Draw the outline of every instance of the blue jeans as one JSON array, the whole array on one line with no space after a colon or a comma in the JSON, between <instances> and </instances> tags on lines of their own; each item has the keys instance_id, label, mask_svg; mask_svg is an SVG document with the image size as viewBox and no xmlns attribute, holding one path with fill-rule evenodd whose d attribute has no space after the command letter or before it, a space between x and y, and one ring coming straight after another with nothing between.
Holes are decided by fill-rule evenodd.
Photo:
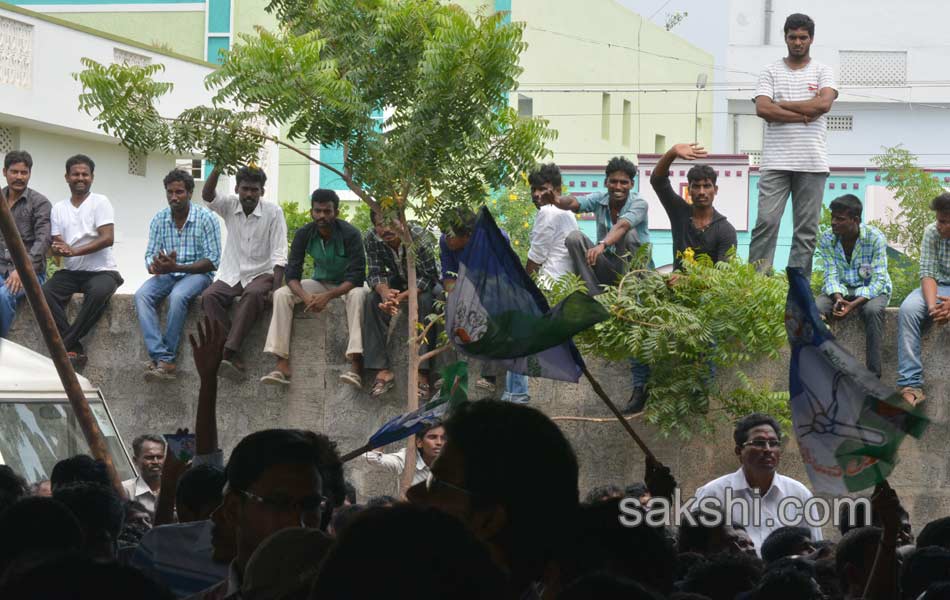
<instances>
[{"instance_id":1,"label":"blue jeans","mask_svg":"<svg viewBox=\"0 0 950 600\"><path fill-rule=\"evenodd\" d=\"M506 377L506 383L505 390L500 399L504 401L522 404L528 403L530 399L528 392L528 376L508 371Z\"/></svg>"},{"instance_id":2,"label":"blue jeans","mask_svg":"<svg viewBox=\"0 0 950 600\"><path fill-rule=\"evenodd\" d=\"M924 382L921 355L921 334L923 326L931 321L921 288L917 288L906 297L899 308L898 333L898 373L897 386L902 387L910 387L921 388ZM937 295L950 295L950 286L938 285Z\"/></svg>"},{"instance_id":3,"label":"blue jeans","mask_svg":"<svg viewBox=\"0 0 950 600\"><path fill-rule=\"evenodd\" d=\"M0 275L0 338L6 338L15 316L17 304L19 300L25 297L25 292L22 288L17 294L12 294L5 285L6 276ZM46 279L45 273L38 275L39 282L42 286Z\"/></svg>"},{"instance_id":4,"label":"blue jeans","mask_svg":"<svg viewBox=\"0 0 950 600\"><path fill-rule=\"evenodd\" d=\"M640 362L636 359L630 359L632 382L633 387L642 386L646 386L648 383L651 371L649 365Z\"/></svg>"},{"instance_id":5,"label":"blue jeans","mask_svg":"<svg viewBox=\"0 0 950 600\"><path fill-rule=\"evenodd\" d=\"M210 285L212 280L207 274L189 274L177 279L169 274L155 275L145 282L136 292L134 296L136 310L149 356L155 362L174 363L181 335L188 312L189 303ZM157 307L167 296L169 301L166 323L166 332L162 335Z\"/></svg>"}]
</instances>

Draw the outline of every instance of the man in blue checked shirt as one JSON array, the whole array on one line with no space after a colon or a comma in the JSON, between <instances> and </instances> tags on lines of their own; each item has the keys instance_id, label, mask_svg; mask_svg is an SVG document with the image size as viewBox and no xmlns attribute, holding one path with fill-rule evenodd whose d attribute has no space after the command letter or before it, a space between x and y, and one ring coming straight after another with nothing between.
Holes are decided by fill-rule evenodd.
<instances>
[{"instance_id":1,"label":"man in blue checked shirt","mask_svg":"<svg viewBox=\"0 0 950 600\"><path fill-rule=\"evenodd\" d=\"M820 313L826 318L842 319L854 312L860 313L865 324L866 338L866 364L868 369L880 377L881 373L881 341L883 333L885 310L889 302L892 285L888 272L885 236L877 228L862 224L862 202L850 193L834 199L830 205L832 229L820 235L818 246L824 271L824 281L821 295L816 298L816 304Z\"/></svg>"},{"instance_id":2,"label":"man in blue checked shirt","mask_svg":"<svg viewBox=\"0 0 950 600\"><path fill-rule=\"evenodd\" d=\"M153 276L141 286L135 294L135 305L150 361L144 377L149 381L174 379L176 375L175 361L181 334L187 315L190 302L211 284L221 256L220 226L217 218L211 211L191 203L195 180L189 173L175 168L163 179L168 205L152 219L145 259L146 268ZM161 330L157 307L167 297L169 298L165 332Z\"/></svg>"}]
</instances>

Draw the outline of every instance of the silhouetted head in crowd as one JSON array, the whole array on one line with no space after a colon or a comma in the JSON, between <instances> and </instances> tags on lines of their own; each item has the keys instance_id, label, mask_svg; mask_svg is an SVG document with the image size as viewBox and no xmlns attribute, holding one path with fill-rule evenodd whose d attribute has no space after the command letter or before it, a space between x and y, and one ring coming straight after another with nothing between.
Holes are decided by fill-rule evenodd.
<instances>
[{"instance_id":1,"label":"silhouetted head in crowd","mask_svg":"<svg viewBox=\"0 0 950 600\"><path fill-rule=\"evenodd\" d=\"M343 506L357 504L357 492L355 487L352 483L348 481L344 481L345 494L344 499Z\"/></svg>"},{"instance_id":2,"label":"silhouetted head in crowd","mask_svg":"<svg viewBox=\"0 0 950 600\"><path fill-rule=\"evenodd\" d=\"M0 598L29 598L33 600L94 599L119 598L142 600L173 600L174 596L168 589L150 579L135 568L111 562L103 562L79 555L65 555L39 564L6 581L0 589Z\"/></svg>"},{"instance_id":3,"label":"silhouetted head in crowd","mask_svg":"<svg viewBox=\"0 0 950 600\"><path fill-rule=\"evenodd\" d=\"M928 587L925 594L921 598L921 600L950 600L950 581L935 583Z\"/></svg>"},{"instance_id":4,"label":"silhouetted head in crowd","mask_svg":"<svg viewBox=\"0 0 950 600\"><path fill-rule=\"evenodd\" d=\"M917 547L939 546L950 550L950 517L943 517L927 523L918 536L916 541Z\"/></svg>"},{"instance_id":5,"label":"silhouetted head in crowd","mask_svg":"<svg viewBox=\"0 0 950 600\"><path fill-rule=\"evenodd\" d=\"M83 542L83 535L78 519L65 505L51 498L29 497L16 502L0 515L0 581L8 570L19 570L60 554L79 551Z\"/></svg>"},{"instance_id":6,"label":"silhouetted head in crowd","mask_svg":"<svg viewBox=\"0 0 950 600\"><path fill-rule=\"evenodd\" d=\"M706 525L699 512L693 513L695 524L686 519L681 520L678 532L678 543L677 552L682 553L696 553L706 556L710 556L721 553L746 553L755 556L755 546L744 527L738 524L727 525L725 518L717 519L718 523Z\"/></svg>"},{"instance_id":7,"label":"silhouetted head in crowd","mask_svg":"<svg viewBox=\"0 0 950 600\"><path fill-rule=\"evenodd\" d=\"M388 507L393 506L399 503L398 499L390 495L381 495L377 496L374 496L368 499L365 505L366 508Z\"/></svg>"},{"instance_id":8,"label":"silhouetted head in crowd","mask_svg":"<svg viewBox=\"0 0 950 600\"><path fill-rule=\"evenodd\" d=\"M763 563L758 558L744 553L734 554L722 553L694 566L688 573L681 587L682 591L698 593L708 596L712 600L733 600L738 594L752 590L761 580L763 569Z\"/></svg>"},{"instance_id":9,"label":"silhouetted head in crowd","mask_svg":"<svg viewBox=\"0 0 950 600\"><path fill-rule=\"evenodd\" d=\"M368 507L358 504L353 504L342 507L335 511L330 525L329 532L332 536L337 536L363 511ZM393 506L393 504L388 504L387 506Z\"/></svg>"},{"instance_id":10,"label":"silhouetted head in crowd","mask_svg":"<svg viewBox=\"0 0 950 600\"><path fill-rule=\"evenodd\" d=\"M86 482L59 487L54 490L53 498L63 503L78 519L83 532L84 540L82 552L87 556L101 560L113 560L116 556L119 535L123 526L125 514L125 505L113 489L99 484Z\"/></svg>"},{"instance_id":11,"label":"silhouetted head in crowd","mask_svg":"<svg viewBox=\"0 0 950 600\"><path fill-rule=\"evenodd\" d=\"M224 471L217 467L205 464L192 467L185 471L180 478L176 492L176 508L179 522L184 523L207 520L215 508L221 504L223 488L226 482L226 477Z\"/></svg>"},{"instance_id":12,"label":"silhouetted head in crowd","mask_svg":"<svg viewBox=\"0 0 950 600\"><path fill-rule=\"evenodd\" d=\"M669 600L710 600L708 596L701 594L689 592L675 592L669 596Z\"/></svg>"},{"instance_id":13,"label":"silhouetted head in crowd","mask_svg":"<svg viewBox=\"0 0 950 600\"><path fill-rule=\"evenodd\" d=\"M121 558L123 549L137 546L144 535L151 529L153 524L152 515L144 505L138 501L133 500L124 502L125 517L123 526L118 538L119 556L121 561Z\"/></svg>"},{"instance_id":14,"label":"silhouetted head in crowd","mask_svg":"<svg viewBox=\"0 0 950 600\"><path fill-rule=\"evenodd\" d=\"M107 467L104 462L87 455L77 455L70 458L64 459L55 464L50 476L51 487L52 491L62 486L81 482L96 483L107 486L112 486Z\"/></svg>"},{"instance_id":15,"label":"silhouetted head in crowd","mask_svg":"<svg viewBox=\"0 0 950 600\"><path fill-rule=\"evenodd\" d=\"M595 573L581 577L570 585L558 596L558 600L663 600L664 597L632 580L609 573Z\"/></svg>"},{"instance_id":16,"label":"silhouetted head in crowd","mask_svg":"<svg viewBox=\"0 0 950 600\"><path fill-rule=\"evenodd\" d=\"M144 505L140 502L135 500L131 500L124 503L125 513L124 523L129 524L136 524L151 528L152 524L152 515Z\"/></svg>"},{"instance_id":17,"label":"silhouetted head in crowd","mask_svg":"<svg viewBox=\"0 0 950 600\"><path fill-rule=\"evenodd\" d=\"M30 486L30 493L32 496L43 497L52 497L52 492L51 481L47 479L35 483Z\"/></svg>"},{"instance_id":18,"label":"silhouetted head in crowd","mask_svg":"<svg viewBox=\"0 0 950 600\"><path fill-rule=\"evenodd\" d=\"M451 251L455 252L459 251L465 247L474 232L477 216L470 208L458 206L460 207L451 207L442 214L440 221L440 228L445 236L445 241L447 246Z\"/></svg>"},{"instance_id":19,"label":"silhouetted head in crowd","mask_svg":"<svg viewBox=\"0 0 950 600\"><path fill-rule=\"evenodd\" d=\"M881 536L881 528L871 526L854 529L848 532L837 544L835 555L835 563L842 591L846 598L858 598L862 595L872 568Z\"/></svg>"},{"instance_id":20,"label":"silhouetted head in crowd","mask_svg":"<svg viewBox=\"0 0 950 600\"><path fill-rule=\"evenodd\" d=\"M311 596L315 600L374 600L380 598L450 598L460 600L476 599L493 600L505 596L505 581L501 570L493 563L487 546L478 541L462 523L441 511L425 507L402 504L393 507L366 509L347 526L324 561ZM367 576L366 558L379 552L380 548L391 547L398 540L399 552L387 553L386 559L373 562L372 576Z\"/></svg>"},{"instance_id":21,"label":"silhouetted head in crowd","mask_svg":"<svg viewBox=\"0 0 950 600\"><path fill-rule=\"evenodd\" d=\"M768 567L763 576L761 581L752 593L751 600L824 600L822 590L816 580L813 567L805 561L797 560L780 559Z\"/></svg>"},{"instance_id":22,"label":"silhouetted head in crowd","mask_svg":"<svg viewBox=\"0 0 950 600\"><path fill-rule=\"evenodd\" d=\"M646 506L652 496L648 488L644 482L635 482L625 487L623 494L626 497L631 497L638 498L642 505Z\"/></svg>"},{"instance_id":23,"label":"silhouetted head in crowd","mask_svg":"<svg viewBox=\"0 0 950 600\"><path fill-rule=\"evenodd\" d=\"M842 536L852 529L871 525L881 527L880 519L871 506L869 502L859 501L852 503L842 502L839 508L838 528ZM898 545L914 544L914 537L909 515L902 505L898 505L898 511L901 522L901 528L898 539Z\"/></svg>"},{"instance_id":24,"label":"silhouetted head in crowd","mask_svg":"<svg viewBox=\"0 0 950 600\"><path fill-rule=\"evenodd\" d=\"M410 502L435 507L460 519L477 538L489 544L500 566L510 572L512 589L523 590L542 576L549 561L558 555L563 538L563 524L572 522L578 510L578 464L572 448L560 429L544 414L530 407L500 401L480 401L459 406L445 424L447 441L438 460L433 464L429 480L411 487L408 494Z\"/></svg>"},{"instance_id":25,"label":"silhouetted head in crowd","mask_svg":"<svg viewBox=\"0 0 950 600\"><path fill-rule=\"evenodd\" d=\"M561 564L561 583L565 586L582 576L599 572L605 572L633 580L653 590L666 594L673 589L677 557L672 539L668 536L665 528L651 526L645 523L634 527L627 527L619 521L621 499L615 498L580 507L576 523L576 537L570 545L570 558Z\"/></svg>"},{"instance_id":26,"label":"silhouetted head in crowd","mask_svg":"<svg viewBox=\"0 0 950 600\"><path fill-rule=\"evenodd\" d=\"M900 577L900 582L903 598L914 600L934 583L944 581L950 581L950 550L936 546L930 546L917 548L906 558L902 565Z\"/></svg>"},{"instance_id":27,"label":"silhouetted head in crowd","mask_svg":"<svg viewBox=\"0 0 950 600\"><path fill-rule=\"evenodd\" d=\"M625 495L618 485L609 484L608 485L598 486L591 489L585 497L584 502L586 504L592 504L613 499L621 498Z\"/></svg>"},{"instance_id":28,"label":"silhouetted head in crowd","mask_svg":"<svg viewBox=\"0 0 950 600\"><path fill-rule=\"evenodd\" d=\"M342 468L335 446L326 436L298 430L271 429L252 433L241 440L234 449L227 466L227 488L221 504L212 514L213 528L212 541L215 557L220 561L224 550L220 543L229 528L233 531L236 546L235 567L241 572L253 552L264 539L279 530L294 527L322 528L332 515L332 505L341 504L344 496Z\"/></svg>"},{"instance_id":29,"label":"silhouetted head in crowd","mask_svg":"<svg viewBox=\"0 0 950 600\"><path fill-rule=\"evenodd\" d=\"M6 465L0 465L0 513L28 494L26 480L13 471L13 469Z\"/></svg>"},{"instance_id":30,"label":"silhouetted head in crowd","mask_svg":"<svg viewBox=\"0 0 950 600\"><path fill-rule=\"evenodd\" d=\"M783 526L771 532L763 542L760 552L763 561L768 564L785 557L806 555L812 553L815 549L812 543L810 530L804 527L796 526Z\"/></svg>"}]
</instances>

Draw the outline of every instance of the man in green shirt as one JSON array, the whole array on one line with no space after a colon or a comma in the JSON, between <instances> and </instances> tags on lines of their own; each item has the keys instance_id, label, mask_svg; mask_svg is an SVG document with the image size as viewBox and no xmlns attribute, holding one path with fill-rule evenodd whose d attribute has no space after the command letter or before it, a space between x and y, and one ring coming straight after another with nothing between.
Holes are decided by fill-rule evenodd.
<instances>
[{"instance_id":1,"label":"man in green shirt","mask_svg":"<svg viewBox=\"0 0 950 600\"><path fill-rule=\"evenodd\" d=\"M316 189L311 196L311 215L313 222L302 227L296 232L291 247L286 273L287 285L279 289L273 296L273 311L264 351L278 357L274 370L260 379L262 383L285 386L290 385L291 371L289 357L294 305L303 302L305 311L320 312L326 308L331 300L342 297L345 301L349 339L346 352L352 368L340 376L341 381L360 388L362 384L361 377L363 348L361 326L365 292L364 285L366 260L359 230L338 218L339 198L333 190ZM302 279L303 266L306 255L310 255L315 263L312 278Z\"/></svg>"}]
</instances>

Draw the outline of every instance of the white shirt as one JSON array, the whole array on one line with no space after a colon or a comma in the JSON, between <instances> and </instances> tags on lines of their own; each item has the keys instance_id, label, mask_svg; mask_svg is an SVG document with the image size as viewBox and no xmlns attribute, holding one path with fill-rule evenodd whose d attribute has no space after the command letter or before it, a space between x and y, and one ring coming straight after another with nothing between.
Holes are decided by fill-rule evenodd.
<instances>
[{"instance_id":1,"label":"white shirt","mask_svg":"<svg viewBox=\"0 0 950 600\"><path fill-rule=\"evenodd\" d=\"M219 196L208 206L224 219L227 230L227 239L216 279L232 286L239 284L246 286L258 276L272 273L275 266L287 266L287 229L282 210L279 205L261 200L250 215L246 215L237 195Z\"/></svg>"},{"instance_id":2,"label":"white shirt","mask_svg":"<svg viewBox=\"0 0 950 600\"><path fill-rule=\"evenodd\" d=\"M537 214L530 236L530 247L528 253L528 257L532 262L541 265L540 274L550 280L556 279L574 270L565 243L566 236L579 229L573 213L549 204L541 207Z\"/></svg>"},{"instance_id":3,"label":"white shirt","mask_svg":"<svg viewBox=\"0 0 950 600\"><path fill-rule=\"evenodd\" d=\"M734 523L743 525L755 545L756 554L761 555L761 545L771 532L785 525L803 526L811 531L812 541L823 540L821 527L811 527L805 522L802 508L806 502L812 498L812 494L802 483L775 472L771 486L760 498L760 509L756 525L756 517L752 515L751 504L748 516L744 518L739 505L734 503L732 507L732 518ZM755 495L749 485L741 468L735 472L719 477L696 490L695 497L698 504L703 497L714 497L718 499L722 508L726 508L726 490L731 488L731 498L750 502ZM779 516L780 504L785 498L796 498L799 502L795 511L791 505L786 505L784 516ZM813 507L811 511L813 523L817 521L817 514Z\"/></svg>"},{"instance_id":4,"label":"white shirt","mask_svg":"<svg viewBox=\"0 0 950 600\"><path fill-rule=\"evenodd\" d=\"M405 455L406 449L404 448L394 453L386 454L376 451L370 451L363 455L370 464L382 466L398 474L402 474L405 464ZM429 477L430 469L421 456L421 452L416 451L416 469L412 481L412 486L424 481Z\"/></svg>"},{"instance_id":5,"label":"white shirt","mask_svg":"<svg viewBox=\"0 0 950 600\"><path fill-rule=\"evenodd\" d=\"M102 194L90 193L78 207L74 206L69 198L58 202L51 211L51 235L61 237L65 243L71 246L83 245L99 237L98 228L107 225L114 224L114 210L108 198ZM87 255L72 257L64 257L64 268L73 271L118 271L111 246Z\"/></svg>"},{"instance_id":6,"label":"white shirt","mask_svg":"<svg viewBox=\"0 0 950 600\"><path fill-rule=\"evenodd\" d=\"M783 170L824 173L829 171L826 144L827 118L823 115L811 123L798 122L794 123L766 122L760 168L764 170ZM799 69L792 69L781 59L771 64L760 74L755 96L767 96L775 102L812 100L821 89L827 88L838 89L831 68L813 59L805 66Z\"/></svg>"},{"instance_id":7,"label":"white shirt","mask_svg":"<svg viewBox=\"0 0 950 600\"><path fill-rule=\"evenodd\" d=\"M133 479L123 481L122 484L130 500L134 500L140 502L149 512L154 517L158 494L154 493L146 482L140 476Z\"/></svg>"}]
</instances>

